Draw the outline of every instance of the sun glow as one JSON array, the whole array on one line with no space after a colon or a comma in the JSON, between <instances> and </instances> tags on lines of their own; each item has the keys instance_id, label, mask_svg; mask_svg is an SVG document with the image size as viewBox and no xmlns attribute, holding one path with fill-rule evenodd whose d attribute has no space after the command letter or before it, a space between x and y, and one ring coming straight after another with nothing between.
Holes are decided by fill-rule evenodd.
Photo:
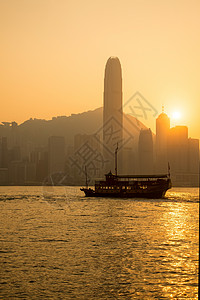
<instances>
[{"instance_id":1,"label":"sun glow","mask_svg":"<svg viewBox=\"0 0 200 300\"><path fill-rule=\"evenodd\" d=\"M178 111L174 111L172 114L172 118L175 120L179 120L181 117L181 113Z\"/></svg>"}]
</instances>

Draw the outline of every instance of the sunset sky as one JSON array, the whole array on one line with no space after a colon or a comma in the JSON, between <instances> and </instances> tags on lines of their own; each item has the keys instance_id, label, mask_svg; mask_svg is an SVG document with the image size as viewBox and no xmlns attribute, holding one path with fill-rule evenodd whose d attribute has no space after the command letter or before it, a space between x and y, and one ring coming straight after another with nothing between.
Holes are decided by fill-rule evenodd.
<instances>
[{"instance_id":1,"label":"sunset sky","mask_svg":"<svg viewBox=\"0 0 200 300\"><path fill-rule=\"evenodd\" d=\"M138 90L160 114L163 104L166 112L172 119L172 125L187 125L189 129L189 136L200 138L200 0L194 0L103 0L4 0L0 0L0 38L1 42L0 53L0 96L1 102L0 121L14 121L21 123L30 118L50 119L54 116L67 115L95 109L103 105L103 80L106 61L111 56L118 56L122 66L124 103ZM148 126L154 126L152 121L140 119Z\"/></svg>"}]
</instances>

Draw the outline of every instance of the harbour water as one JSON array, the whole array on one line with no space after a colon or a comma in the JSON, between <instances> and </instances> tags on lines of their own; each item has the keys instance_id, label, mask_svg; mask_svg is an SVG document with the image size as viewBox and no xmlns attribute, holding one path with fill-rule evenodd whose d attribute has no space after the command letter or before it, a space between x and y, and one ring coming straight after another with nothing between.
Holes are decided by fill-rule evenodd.
<instances>
[{"instance_id":1,"label":"harbour water","mask_svg":"<svg viewBox=\"0 0 200 300\"><path fill-rule=\"evenodd\" d=\"M199 190L195 188L174 188L168 191L165 199L125 199L85 198L79 187L0 187L0 201L1 267L1 284L0 299L198 299L199 200Z\"/></svg>"}]
</instances>

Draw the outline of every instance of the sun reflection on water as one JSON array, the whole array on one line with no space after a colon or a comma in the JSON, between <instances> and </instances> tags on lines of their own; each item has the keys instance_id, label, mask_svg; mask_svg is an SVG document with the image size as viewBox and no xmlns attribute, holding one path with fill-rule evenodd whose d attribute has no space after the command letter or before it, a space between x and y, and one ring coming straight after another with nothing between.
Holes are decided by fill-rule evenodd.
<instances>
[{"instance_id":1,"label":"sun reflection on water","mask_svg":"<svg viewBox=\"0 0 200 300\"><path fill-rule=\"evenodd\" d=\"M48 188L46 193L30 188L26 191L20 188L8 195L7 189L0 187L1 205L1 216L0 220L1 236L3 243L2 256L5 263L1 269L4 286L3 295L5 299L31 298L40 299L92 299L198 299L198 293L198 217L198 203L192 195L196 196L198 192L187 197L188 190L170 190L166 199L86 199L82 197L78 187L73 189L66 187L66 194L62 188Z\"/></svg>"},{"instance_id":2,"label":"sun reflection on water","mask_svg":"<svg viewBox=\"0 0 200 300\"><path fill-rule=\"evenodd\" d=\"M189 211L188 206L183 203L178 203L168 202L168 208L163 215L163 222L165 229L165 240L162 245L164 247L164 251L165 257L164 261L167 267L166 278L167 287L162 285L163 292L167 293L167 297L172 298L174 284L179 286L179 292L175 297L184 297L188 292L191 288L191 299L197 299L197 282L191 279L191 275L196 275L196 280L198 275L198 232L195 233L193 229L197 224L198 220L194 218L194 217L191 211Z\"/></svg>"}]
</instances>

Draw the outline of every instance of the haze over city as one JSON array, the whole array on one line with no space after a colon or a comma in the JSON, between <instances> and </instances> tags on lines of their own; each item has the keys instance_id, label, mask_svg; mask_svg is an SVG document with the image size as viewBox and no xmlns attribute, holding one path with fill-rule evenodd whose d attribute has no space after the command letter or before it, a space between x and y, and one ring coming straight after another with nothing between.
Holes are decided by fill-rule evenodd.
<instances>
[{"instance_id":1,"label":"haze over city","mask_svg":"<svg viewBox=\"0 0 200 300\"><path fill-rule=\"evenodd\" d=\"M199 80L200 60L200 21L199 17L200 7L199 1L127 1L51 1L10 1L0 1L1 53L0 61L1 67L1 85L0 94L1 102L0 121L14 121L21 123L30 118L50 119L54 116L63 115L69 115L95 109L103 105L103 78L105 62L110 56L119 56L122 65L123 79L123 102L127 100L138 90L160 113L163 105L173 125L186 125L189 129L189 136L200 138L200 124L199 120L200 102ZM146 125L150 127L155 131L155 121L147 120Z\"/></svg>"},{"instance_id":2,"label":"haze over city","mask_svg":"<svg viewBox=\"0 0 200 300\"><path fill-rule=\"evenodd\" d=\"M1 42L0 69L0 186L1 286L0 299L198 299L199 258L200 118L200 0L194 0L72 0L0 0L0 38Z\"/></svg>"}]
</instances>

